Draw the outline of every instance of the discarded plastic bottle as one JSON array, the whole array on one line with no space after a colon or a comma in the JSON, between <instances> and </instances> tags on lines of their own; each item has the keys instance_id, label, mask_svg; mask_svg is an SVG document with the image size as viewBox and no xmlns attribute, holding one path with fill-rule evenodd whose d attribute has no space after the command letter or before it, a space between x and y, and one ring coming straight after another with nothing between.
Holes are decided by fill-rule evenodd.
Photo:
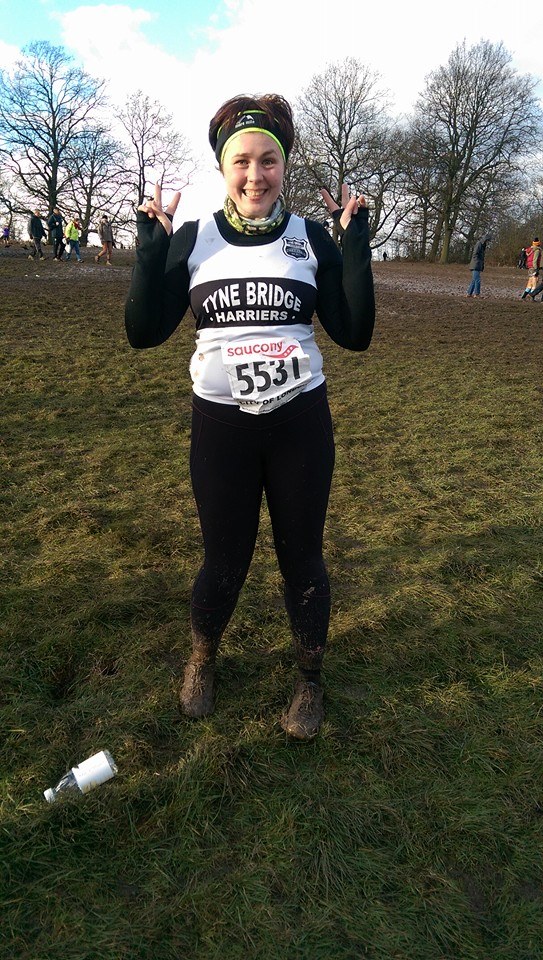
<instances>
[{"instance_id":1,"label":"discarded plastic bottle","mask_svg":"<svg viewBox=\"0 0 543 960\"><path fill-rule=\"evenodd\" d=\"M103 750L74 767L64 775L57 785L44 791L44 796L48 803L54 803L58 796L67 793L74 793L85 794L97 786L114 777L118 770L117 766L108 750Z\"/></svg>"}]
</instances>

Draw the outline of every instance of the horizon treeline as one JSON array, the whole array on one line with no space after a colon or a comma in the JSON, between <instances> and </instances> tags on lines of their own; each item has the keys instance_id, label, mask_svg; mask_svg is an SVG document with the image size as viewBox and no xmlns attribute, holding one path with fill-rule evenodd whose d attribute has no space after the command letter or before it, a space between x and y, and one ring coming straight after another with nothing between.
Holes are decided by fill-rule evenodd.
<instances>
[{"instance_id":1,"label":"horizon treeline","mask_svg":"<svg viewBox=\"0 0 543 960\"><path fill-rule=\"evenodd\" d=\"M411 114L394 118L379 74L352 57L331 64L313 78L293 104L298 138L285 176L284 191L287 207L300 215L324 219L317 188L324 185L339 202L343 184L366 195L370 211L370 232L373 249L387 248L389 255L443 262L467 260L475 240L490 229L494 235L493 258L507 264L537 231L543 204L540 175L533 176L543 127L543 113L535 93L538 80L513 69L510 54L502 44L482 40L474 46L456 45L445 64L429 73ZM62 48L40 40L27 46L12 72L0 70L0 212L10 227L38 205L47 217L57 205L80 218L83 244L104 211L122 228L133 232L134 211L157 181L166 189L188 186L199 165L190 142L161 103L137 89L119 110L106 98L106 81L93 77L73 64L73 58Z\"/></svg>"}]
</instances>

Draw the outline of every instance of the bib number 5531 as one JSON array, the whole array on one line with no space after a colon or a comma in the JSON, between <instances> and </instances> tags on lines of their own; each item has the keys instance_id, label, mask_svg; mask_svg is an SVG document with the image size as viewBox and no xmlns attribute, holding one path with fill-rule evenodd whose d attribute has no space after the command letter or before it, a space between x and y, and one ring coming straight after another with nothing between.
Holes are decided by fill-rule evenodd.
<instances>
[{"instance_id":1,"label":"bib number 5531","mask_svg":"<svg viewBox=\"0 0 543 960\"><path fill-rule=\"evenodd\" d=\"M239 386L239 396L246 396L255 392L264 394L272 385L279 387L285 384L290 377L295 381L300 380L300 373L298 357L291 357L288 361L271 359L239 364L235 366L237 380L246 386ZM290 370L285 366L288 362Z\"/></svg>"}]
</instances>

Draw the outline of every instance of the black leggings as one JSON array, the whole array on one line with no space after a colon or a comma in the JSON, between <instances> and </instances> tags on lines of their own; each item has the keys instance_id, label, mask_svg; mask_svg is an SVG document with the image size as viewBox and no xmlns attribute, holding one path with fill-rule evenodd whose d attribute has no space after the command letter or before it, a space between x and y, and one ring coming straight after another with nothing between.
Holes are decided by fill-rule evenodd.
<instances>
[{"instance_id":1,"label":"black leggings","mask_svg":"<svg viewBox=\"0 0 543 960\"><path fill-rule=\"evenodd\" d=\"M257 535L262 496L265 491L272 527L275 548L285 587L285 603L294 638L294 646L299 666L310 670L319 669L325 645L330 613L330 588L322 553L323 533L334 463L334 437L325 384L300 395L277 410L263 415L248 414L235 407L194 397L191 454L191 476L204 541L205 559L193 587L191 614L193 636L216 646L233 612L251 562Z\"/></svg>"}]
</instances>

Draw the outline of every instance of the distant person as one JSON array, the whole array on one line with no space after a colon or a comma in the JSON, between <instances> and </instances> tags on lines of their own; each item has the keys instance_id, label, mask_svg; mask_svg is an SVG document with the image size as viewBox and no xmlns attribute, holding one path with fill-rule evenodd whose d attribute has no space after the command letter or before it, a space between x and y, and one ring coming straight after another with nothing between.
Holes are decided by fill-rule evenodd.
<instances>
[{"instance_id":1,"label":"distant person","mask_svg":"<svg viewBox=\"0 0 543 960\"><path fill-rule=\"evenodd\" d=\"M382 257L383 261L386 261L387 259L387 255L386 250L385 250Z\"/></svg>"},{"instance_id":2,"label":"distant person","mask_svg":"<svg viewBox=\"0 0 543 960\"><path fill-rule=\"evenodd\" d=\"M469 265L472 275L472 279L467 291L467 297L480 297L481 287L481 274L484 270L486 249L487 245L492 239L491 234L487 234L478 240L474 247Z\"/></svg>"},{"instance_id":3,"label":"distant person","mask_svg":"<svg viewBox=\"0 0 543 960\"><path fill-rule=\"evenodd\" d=\"M536 297L540 294L542 294L541 299L540 297L540 302L543 301L543 281L541 281L527 294L527 299L532 299L530 300L535 301Z\"/></svg>"},{"instance_id":4,"label":"distant person","mask_svg":"<svg viewBox=\"0 0 543 960\"><path fill-rule=\"evenodd\" d=\"M105 213L101 219L98 230L99 235L102 246L101 252L95 256L95 262L98 263L102 256L106 255L106 265L111 265L112 250L114 245L114 238L112 225L107 215Z\"/></svg>"},{"instance_id":5,"label":"distant person","mask_svg":"<svg viewBox=\"0 0 543 960\"><path fill-rule=\"evenodd\" d=\"M36 257L42 260L46 260L41 245L41 241L46 235L46 231L43 225L39 209L35 209L29 220L28 227L29 237L34 247L33 252L29 255L28 259L33 259Z\"/></svg>"},{"instance_id":6,"label":"distant person","mask_svg":"<svg viewBox=\"0 0 543 960\"><path fill-rule=\"evenodd\" d=\"M535 268L534 264L539 263L538 271L539 270L538 276L535 279L535 285L531 287L529 291L525 291L521 298L522 300L526 297L534 301L539 294L542 294L541 299L543 302L543 255L541 249L539 251L539 259L536 253L532 259L532 270L536 269Z\"/></svg>"},{"instance_id":7,"label":"distant person","mask_svg":"<svg viewBox=\"0 0 543 960\"><path fill-rule=\"evenodd\" d=\"M526 269L527 255L526 249L522 248L519 254L517 265L518 269Z\"/></svg>"},{"instance_id":8,"label":"distant person","mask_svg":"<svg viewBox=\"0 0 543 960\"><path fill-rule=\"evenodd\" d=\"M80 235L80 225L77 218L72 218L67 224L65 230L65 237L67 242L65 259L70 261L72 251L75 252L77 262L82 262L80 251L79 239Z\"/></svg>"},{"instance_id":9,"label":"distant person","mask_svg":"<svg viewBox=\"0 0 543 960\"><path fill-rule=\"evenodd\" d=\"M539 276L541 268L541 255L542 257L541 245L538 237L535 237L530 247L526 249L526 266L528 270L528 276L525 289L520 298L524 299L533 293L537 286L537 279Z\"/></svg>"},{"instance_id":10,"label":"distant person","mask_svg":"<svg viewBox=\"0 0 543 960\"><path fill-rule=\"evenodd\" d=\"M64 237L64 219L58 207L54 207L51 215L48 221L48 226L53 244L55 261L61 261L65 250Z\"/></svg>"},{"instance_id":11,"label":"distant person","mask_svg":"<svg viewBox=\"0 0 543 960\"><path fill-rule=\"evenodd\" d=\"M5 224L2 229L2 243L4 247L10 247L10 228L9 224Z\"/></svg>"}]
</instances>

